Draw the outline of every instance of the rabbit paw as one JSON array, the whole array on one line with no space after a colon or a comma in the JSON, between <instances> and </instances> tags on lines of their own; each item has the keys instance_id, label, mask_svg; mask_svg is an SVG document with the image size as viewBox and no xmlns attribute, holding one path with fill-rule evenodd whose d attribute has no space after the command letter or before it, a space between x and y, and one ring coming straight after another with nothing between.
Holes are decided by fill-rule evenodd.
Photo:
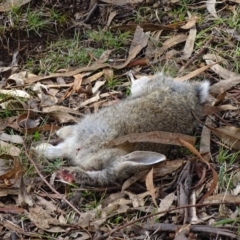
<instances>
[{"instance_id":1,"label":"rabbit paw","mask_svg":"<svg viewBox=\"0 0 240 240\"><path fill-rule=\"evenodd\" d=\"M65 139L72 136L73 132L73 127L75 126L70 126L72 125L63 127L56 132L56 135L61 138L64 139Z\"/></svg>"},{"instance_id":2,"label":"rabbit paw","mask_svg":"<svg viewBox=\"0 0 240 240\"><path fill-rule=\"evenodd\" d=\"M76 167L68 167L70 168L66 168L59 171L58 176L59 178L65 182L71 183L75 183L82 184L93 185L91 184L92 182L90 176L89 177L88 173L81 169Z\"/></svg>"},{"instance_id":3,"label":"rabbit paw","mask_svg":"<svg viewBox=\"0 0 240 240\"><path fill-rule=\"evenodd\" d=\"M44 157L50 160L51 160L61 157L60 154L61 150L60 152L58 148L56 147L58 146L54 146L48 143L42 143L35 147L30 148L39 155Z\"/></svg>"}]
</instances>

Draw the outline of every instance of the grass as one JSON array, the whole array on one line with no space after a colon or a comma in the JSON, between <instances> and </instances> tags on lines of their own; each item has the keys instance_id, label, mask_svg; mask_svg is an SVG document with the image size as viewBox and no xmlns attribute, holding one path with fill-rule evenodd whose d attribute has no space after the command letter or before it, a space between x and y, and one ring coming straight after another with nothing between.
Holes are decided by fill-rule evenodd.
<instances>
[{"instance_id":1,"label":"grass","mask_svg":"<svg viewBox=\"0 0 240 240\"><path fill-rule=\"evenodd\" d=\"M37 58L28 59L27 64L26 62L25 68L31 70L32 72L45 74L55 72L59 69L64 68L69 68L73 66L83 66L88 64L91 59L91 55L98 59L105 49L100 49L86 48L80 45L81 40L77 32L72 39L59 38L56 42L51 42L47 43L46 50L41 59Z\"/></svg>"},{"instance_id":2,"label":"grass","mask_svg":"<svg viewBox=\"0 0 240 240\"><path fill-rule=\"evenodd\" d=\"M89 41L93 41L99 43L105 50L110 49L114 49L114 51L118 51L124 47L124 44L128 42L130 35L130 33L128 32L119 32L113 33L110 31L100 30L96 31L88 30L86 31L86 35Z\"/></svg>"},{"instance_id":3,"label":"grass","mask_svg":"<svg viewBox=\"0 0 240 240\"><path fill-rule=\"evenodd\" d=\"M66 24L68 20L68 18L65 14L61 13L57 10L53 9L55 8L49 9L47 8L43 5L36 10L32 10L32 9L29 4L27 7L21 8L20 8L16 6L12 6L11 11L7 12L6 18L8 19L7 24L2 27L1 28L0 33L4 33L15 30L22 30L27 32L27 36L30 37L32 33L36 34L40 37L42 37L42 32L45 31L51 31L52 26Z\"/></svg>"},{"instance_id":4,"label":"grass","mask_svg":"<svg viewBox=\"0 0 240 240\"><path fill-rule=\"evenodd\" d=\"M233 181L233 172L228 170L231 170L235 163L236 165L239 158L239 152L233 152L225 149L221 147L219 150L219 153L217 159L218 164L219 168L219 191L222 192L229 191L233 189L234 188Z\"/></svg>"}]
</instances>

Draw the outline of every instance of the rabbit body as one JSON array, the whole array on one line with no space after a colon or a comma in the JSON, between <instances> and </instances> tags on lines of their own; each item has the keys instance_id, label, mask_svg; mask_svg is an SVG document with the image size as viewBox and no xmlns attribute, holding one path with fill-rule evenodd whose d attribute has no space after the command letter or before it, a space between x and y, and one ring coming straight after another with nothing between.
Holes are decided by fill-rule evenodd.
<instances>
[{"instance_id":1,"label":"rabbit body","mask_svg":"<svg viewBox=\"0 0 240 240\"><path fill-rule=\"evenodd\" d=\"M191 134L193 130L195 121L192 111L194 111L200 118L202 110L202 104L205 100L208 94L209 82L203 82L202 83L196 82L192 83L188 82L176 82L160 73L154 76L150 80L147 76L132 82L131 90L132 94L124 100L114 105L105 108L96 113L85 116L77 125L64 127L57 132L58 136L65 140L56 146L48 144L43 144L36 147L35 151L49 159L64 158L68 158L75 167L71 167L62 173L62 178L68 181L73 180L78 183L82 183L95 186L102 186L121 182L133 174L142 170L150 168L153 164L163 159L161 154L166 154L171 146L162 144L150 143L129 143L114 147L107 147L107 143L119 137L133 133L139 133L155 131L161 131L186 134ZM148 164L142 164L145 160L149 160Z\"/></svg>"}]
</instances>

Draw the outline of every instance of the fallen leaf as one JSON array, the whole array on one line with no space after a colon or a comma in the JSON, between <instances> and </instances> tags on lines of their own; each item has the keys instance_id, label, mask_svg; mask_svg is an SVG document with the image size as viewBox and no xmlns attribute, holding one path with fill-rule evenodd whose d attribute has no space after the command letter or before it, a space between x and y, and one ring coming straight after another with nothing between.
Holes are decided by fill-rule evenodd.
<instances>
[{"instance_id":1,"label":"fallen leaf","mask_svg":"<svg viewBox=\"0 0 240 240\"><path fill-rule=\"evenodd\" d=\"M20 183L18 199L17 201L19 206L26 207L30 206L30 207L34 205L33 200L29 193L27 192L27 188L25 184L22 176L21 175L21 179Z\"/></svg>"},{"instance_id":2,"label":"fallen leaf","mask_svg":"<svg viewBox=\"0 0 240 240\"><path fill-rule=\"evenodd\" d=\"M146 177L145 184L146 182L146 187L150 194L155 205L156 206L157 206L156 199L156 192L153 181L153 167L149 172Z\"/></svg>"},{"instance_id":3,"label":"fallen leaf","mask_svg":"<svg viewBox=\"0 0 240 240\"><path fill-rule=\"evenodd\" d=\"M210 88L210 93L214 95L217 95L228 90L229 89L240 83L240 76L236 76L238 77L233 77L226 80L222 80L217 83L213 84Z\"/></svg>"},{"instance_id":4,"label":"fallen leaf","mask_svg":"<svg viewBox=\"0 0 240 240\"><path fill-rule=\"evenodd\" d=\"M54 119L58 121L58 123L62 124L64 123L68 123L72 122L77 123L79 120L79 118L73 116L68 113L64 112L54 112L50 113L50 116Z\"/></svg>"},{"instance_id":5,"label":"fallen leaf","mask_svg":"<svg viewBox=\"0 0 240 240\"><path fill-rule=\"evenodd\" d=\"M205 121L205 125L203 127L200 140L200 149L199 151L201 154L206 153L208 154L205 156L205 158L208 162L209 161L211 157L210 150L211 142L210 138L211 140L211 133L210 129L205 126L207 126L211 125L211 118L209 117L207 117Z\"/></svg>"},{"instance_id":6,"label":"fallen leaf","mask_svg":"<svg viewBox=\"0 0 240 240\"><path fill-rule=\"evenodd\" d=\"M161 48L155 52L155 60L156 60L166 51L170 48L173 47L173 46L183 42L187 40L187 35L183 34L179 34L179 35L174 36L167 40L163 43Z\"/></svg>"},{"instance_id":7,"label":"fallen leaf","mask_svg":"<svg viewBox=\"0 0 240 240\"><path fill-rule=\"evenodd\" d=\"M190 136L182 134L165 132L159 131L153 131L155 132L140 133L136 133L123 136L113 140L107 144L111 147L118 145L120 145L126 142L152 142L165 144L176 145L181 146L181 143L179 143L178 138L181 138L190 143L193 144L195 143L195 137Z\"/></svg>"},{"instance_id":8,"label":"fallen leaf","mask_svg":"<svg viewBox=\"0 0 240 240\"><path fill-rule=\"evenodd\" d=\"M30 98L30 95L26 92L22 90L14 90L16 89L10 90L0 89L0 94L4 94L5 95L17 97Z\"/></svg>"},{"instance_id":9,"label":"fallen leaf","mask_svg":"<svg viewBox=\"0 0 240 240\"><path fill-rule=\"evenodd\" d=\"M24 172L21 164L19 160L12 155L5 154L1 154L0 157L2 159L10 160L8 159L10 159L14 161L14 167L5 173L0 176L0 180L1 180L5 183L0 185L2 186L0 187L9 187L15 184L18 179L23 173ZM11 182L12 178L15 181Z\"/></svg>"},{"instance_id":10,"label":"fallen leaf","mask_svg":"<svg viewBox=\"0 0 240 240\"><path fill-rule=\"evenodd\" d=\"M204 66L196 70L195 70L188 74L184 76L180 77L177 77L173 79L176 81L183 81L188 80L194 77L199 75L201 73L205 71L211 67L213 65L206 65L208 66Z\"/></svg>"},{"instance_id":11,"label":"fallen leaf","mask_svg":"<svg viewBox=\"0 0 240 240\"><path fill-rule=\"evenodd\" d=\"M8 0L6 1L1 3L0 8L0 12L5 12L10 11L13 7L16 8L24 5L30 2L32 0Z\"/></svg>"},{"instance_id":12,"label":"fallen leaf","mask_svg":"<svg viewBox=\"0 0 240 240\"><path fill-rule=\"evenodd\" d=\"M240 76L240 75L230 71L224 68L215 62L210 59L207 59L206 55L203 56L203 57L208 65L211 65L211 70L212 70L217 74L224 79L227 79L235 77ZM208 55L207 55L208 57L210 56Z\"/></svg>"},{"instance_id":13,"label":"fallen leaf","mask_svg":"<svg viewBox=\"0 0 240 240\"><path fill-rule=\"evenodd\" d=\"M195 25L198 19L199 18L195 15L191 16L186 24L181 27L183 29L190 29L194 27L195 29Z\"/></svg>"},{"instance_id":14,"label":"fallen leaf","mask_svg":"<svg viewBox=\"0 0 240 240\"><path fill-rule=\"evenodd\" d=\"M221 142L223 142L230 147L235 149L240 150L240 128L237 128L233 126L223 126L225 127L217 128L210 128L213 133L223 141Z\"/></svg>"},{"instance_id":15,"label":"fallen leaf","mask_svg":"<svg viewBox=\"0 0 240 240\"><path fill-rule=\"evenodd\" d=\"M19 156L19 155L21 152L21 150L17 147L13 145L0 140L0 145L1 151L2 151L7 154L14 156Z\"/></svg>"},{"instance_id":16,"label":"fallen leaf","mask_svg":"<svg viewBox=\"0 0 240 240\"><path fill-rule=\"evenodd\" d=\"M5 133L1 133L0 136L0 140L7 142L10 142L18 144L23 144L23 142L24 142L22 137L18 135L10 135Z\"/></svg>"},{"instance_id":17,"label":"fallen leaf","mask_svg":"<svg viewBox=\"0 0 240 240\"><path fill-rule=\"evenodd\" d=\"M42 106L50 106L55 105L58 101L58 99L54 96L50 94L49 93L47 85L42 84L38 82L30 88L37 94L37 95L41 101L40 104Z\"/></svg>"},{"instance_id":18,"label":"fallen leaf","mask_svg":"<svg viewBox=\"0 0 240 240\"><path fill-rule=\"evenodd\" d=\"M206 3L206 7L208 11L213 17L218 18L218 16L215 8L216 2L216 0L207 0Z\"/></svg>"},{"instance_id":19,"label":"fallen leaf","mask_svg":"<svg viewBox=\"0 0 240 240\"><path fill-rule=\"evenodd\" d=\"M112 52L112 50L107 50L105 51L101 54L101 55L99 59L100 63L104 63L104 62L108 61L109 57Z\"/></svg>"},{"instance_id":20,"label":"fallen leaf","mask_svg":"<svg viewBox=\"0 0 240 240\"><path fill-rule=\"evenodd\" d=\"M183 50L182 53L183 51L183 56L180 57L183 59L187 59L191 57L194 47L197 31L195 26L193 26L190 30Z\"/></svg>"},{"instance_id":21,"label":"fallen leaf","mask_svg":"<svg viewBox=\"0 0 240 240\"><path fill-rule=\"evenodd\" d=\"M173 203L175 199L175 193L173 193L175 192L171 193L167 195L162 199L161 200L160 204L158 208L158 212L167 211L164 213L162 213L157 216L161 217L167 214L168 209L169 210Z\"/></svg>"}]
</instances>

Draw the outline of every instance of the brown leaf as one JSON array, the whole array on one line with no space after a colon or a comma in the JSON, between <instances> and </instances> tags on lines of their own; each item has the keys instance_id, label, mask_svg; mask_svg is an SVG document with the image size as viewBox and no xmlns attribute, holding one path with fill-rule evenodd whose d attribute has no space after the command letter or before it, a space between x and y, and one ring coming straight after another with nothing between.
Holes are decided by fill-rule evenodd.
<instances>
[{"instance_id":1,"label":"brown leaf","mask_svg":"<svg viewBox=\"0 0 240 240\"><path fill-rule=\"evenodd\" d=\"M173 193L175 192L171 193L167 195L162 199L161 200L160 206L158 208L158 212L162 212L165 211L165 213L162 213L157 216L161 217L167 214L167 212L170 208L172 206L173 202L175 199L175 193Z\"/></svg>"},{"instance_id":2,"label":"brown leaf","mask_svg":"<svg viewBox=\"0 0 240 240\"><path fill-rule=\"evenodd\" d=\"M170 48L174 46L175 45L176 45L187 40L187 35L183 34L179 34L179 35L174 36L167 40L162 44L162 46L156 53L155 59L157 59L159 57L166 51Z\"/></svg>"},{"instance_id":3,"label":"brown leaf","mask_svg":"<svg viewBox=\"0 0 240 240\"><path fill-rule=\"evenodd\" d=\"M208 154L204 157L209 161L211 156L210 153L210 148L211 144L209 143L211 143L210 138L211 140L211 134L210 129L205 126L204 126L202 130L201 136L200 147L200 153L206 153ZM211 118L209 117L207 117L205 121L205 125L211 125Z\"/></svg>"},{"instance_id":4,"label":"brown leaf","mask_svg":"<svg viewBox=\"0 0 240 240\"><path fill-rule=\"evenodd\" d=\"M195 23L194 24L191 28L189 32L189 34L186 41L183 51L183 55L180 57L183 59L187 59L191 57L194 47L197 31L196 28Z\"/></svg>"},{"instance_id":5,"label":"brown leaf","mask_svg":"<svg viewBox=\"0 0 240 240\"><path fill-rule=\"evenodd\" d=\"M240 75L240 74L238 74L234 72L230 71L225 68L221 66L215 62L211 60L205 59L206 63L209 65L211 65L211 70L212 70L217 74L224 79L227 79L235 77L239 77Z\"/></svg>"},{"instance_id":6,"label":"brown leaf","mask_svg":"<svg viewBox=\"0 0 240 240\"><path fill-rule=\"evenodd\" d=\"M153 131L155 132L140 133L136 133L123 136L113 140L108 143L108 146L112 147L118 145L120 145L126 142L152 142L165 144L176 145L181 146L181 143L179 143L178 138L181 138L190 143L193 144L195 143L195 137L190 136L182 134L165 132L159 131Z\"/></svg>"},{"instance_id":7,"label":"brown leaf","mask_svg":"<svg viewBox=\"0 0 240 240\"><path fill-rule=\"evenodd\" d=\"M178 139L182 146L186 147L188 150L201 159L202 162L208 165L209 168L210 166L210 165L202 156L194 146L184 140L180 138Z\"/></svg>"},{"instance_id":8,"label":"brown leaf","mask_svg":"<svg viewBox=\"0 0 240 240\"><path fill-rule=\"evenodd\" d=\"M153 167L149 172L146 177L146 182L145 180L146 186L146 187L149 192L156 207L157 207L156 199L156 195L155 191L156 191L154 186L153 179Z\"/></svg>"},{"instance_id":9,"label":"brown leaf","mask_svg":"<svg viewBox=\"0 0 240 240\"><path fill-rule=\"evenodd\" d=\"M173 79L176 81L183 81L188 80L194 77L199 75L201 73L205 71L210 68L211 68L212 65L206 65L208 66L204 66L198 69L197 69L186 75L181 77L177 77Z\"/></svg>"},{"instance_id":10,"label":"brown leaf","mask_svg":"<svg viewBox=\"0 0 240 240\"><path fill-rule=\"evenodd\" d=\"M21 150L17 147L12 144L10 144L0 140L0 145L1 151L7 154L14 156L19 156L19 155L21 152Z\"/></svg>"},{"instance_id":11,"label":"brown leaf","mask_svg":"<svg viewBox=\"0 0 240 240\"><path fill-rule=\"evenodd\" d=\"M240 76L236 76L238 77L233 77L226 80L222 80L217 83L213 84L210 88L210 93L214 95L216 95L228 90L229 89L236 85L240 83Z\"/></svg>"},{"instance_id":12,"label":"brown leaf","mask_svg":"<svg viewBox=\"0 0 240 240\"><path fill-rule=\"evenodd\" d=\"M19 190L18 199L17 201L19 206L27 207L29 206L33 206L33 200L29 193L27 192L27 188L25 184L22 175L21 178Z\"/></svg>"},{"instance_id":13,"label":"brown leaf","mask_svg":"<svg viewBox=\"0 0 240 240\"><path fill-rule=\"evenodd\" d=\"M28 112L24 113L18 116L17 121L17 123L20 129L22 128L26 129L33 128L37 127L40 123L40 120L35 113L31 112Z\"/></svg>"},{"instance_id":14,"label":"brown leaf","mask_svg":"<svg viewBox=\"0 0 240 240\"><path fill-rule=\"evenodd\" d=\"M204 195L200 200L198 203L198 204L202 204L206 198L208 198L215 190L217 186L218 182L218 175L216 171L211 167L213 177L212 182L210 188Z\"/></svg>"},{"instance_id":15,"label":"brown leaf","mask_svg":"<svg viewBox=\"0 0 240 240\"><path fill-rule=\"evenodd\" d=\"M60 124L67 123L71 123L69 122L73 123L71 122L77 123L79 119L78 118L71 115L65 112L54 112L50 113L50 116L54 119L58 121L58 123L62 123Z\"/></svg>"},{"instance_id":16,"label":"brown leaf","mask_svg":"<svg viewBox=\"0 0 240 240\"><path fill-rule=\"evenodd\" d=\"M211 170L213 175L213 179L209 190L205 193L203 197L200 199L199 204L201 204L204 200L205 199L213 193L217 185L218 181L218 175L216 171L213 168L201 155L194 146L193 146L181 139L178 140L182 143L183 147L184 146L190 151L197 156L198 156L203 163L207 164L207 165Z\"/></svg>"},{"instance_id":17,"label":"brown leaf","mask_svg":"<svg viewBox=\"0 0 240 240\"><path fill-rule=\"evenodd\" d=\"M137 173L133 176L128 179L123 183L121 191L123 192L124 191L134 183L143 178L149 171L147 169L146 171L142 171L138 173Z\"/></svg>"},{"instance_id":18,"label":"brown leaf","mask_svg":"<svg viewBox=\"0 0 240 240\"><path fill-rule=\"evenodd\" d=\"M10 155L5 154L1 154L0 157L2 159L10 159L14 161L14 167L4 174L3 173L0 177L0 180L4 181L6 183L2 184L0 186L9 187L15 184L17 180L23 173L24 172L21 164L19 160L16 158ZM14 179L13 183L12 181L11 183L11 179Z\"/></svg>"},{"instance_id":19,"label":"brown leaf","mask_svg":"<svg viewBox=\"0 0 240 240\"><path fill-rule=\"evenodd\" d=\"M181 27L183 29L190 29L195 26L196 22L197 22L198 18L196 15L192 15L194 16L191 16L186 24Z\"/></svg>"},{"instance_id":20,"label":"brown leaf","mask_svg":"<svg viewBox=\"0 0 240 240\"><path fill-rule=\"evenodd\" d=\"M103 52L100 57L99 60L100 63L104 63L104 62L108 61L110 55L112 51L113 50L107 50Z\"/></svg>"},{"instance_id":21,"label":"brown leaf","mask_svg":"<svg viewBox=\"0 0 240 240\"><path fill-rule=\"evenodd\" d=\"M211 131L217 136L227 145L232 148L239 150L240 150L240 128L237 128L233 126L223 126L225 127L217 128L211 128Z\"/></svg>"},{"instance_id":22,"label":"brown leaf","mask_svg":"<svg viewBox=\"0 0 240 240\"><path fill-rule=\"evenodd\" d=\"M110 26L112 21L114 18L118 13L117 11L111 11L108 17L107 24L105 25L109 27Z\"/></svg>"},{"instance_id":23,"label":"brown leaf","mask_svg":"<svg viewBox=\"0 0 240 240\"><path fill-rule=\"evenodd\" d=\"M180 168L182 168L186 161L180 159L176 159L178 160L167 161L163 163L157 164L154 168L154 174L153 172L154 178L158 178L163 177L166 175L170 174L176 171Z\"/></svg>"},{"instance_id":24,"label":"brown leaf","mask_svg":"<svg viewBox=\"0 0 240 240\"><path fill-rule=\"evenodd\" d=\"M20 7L30 2L32 0L8 0L6 1L1 3L0 8L0 12L5 12L10 11L13 7L17 8L15 7Z\"/></svg>"}]
</instances>

